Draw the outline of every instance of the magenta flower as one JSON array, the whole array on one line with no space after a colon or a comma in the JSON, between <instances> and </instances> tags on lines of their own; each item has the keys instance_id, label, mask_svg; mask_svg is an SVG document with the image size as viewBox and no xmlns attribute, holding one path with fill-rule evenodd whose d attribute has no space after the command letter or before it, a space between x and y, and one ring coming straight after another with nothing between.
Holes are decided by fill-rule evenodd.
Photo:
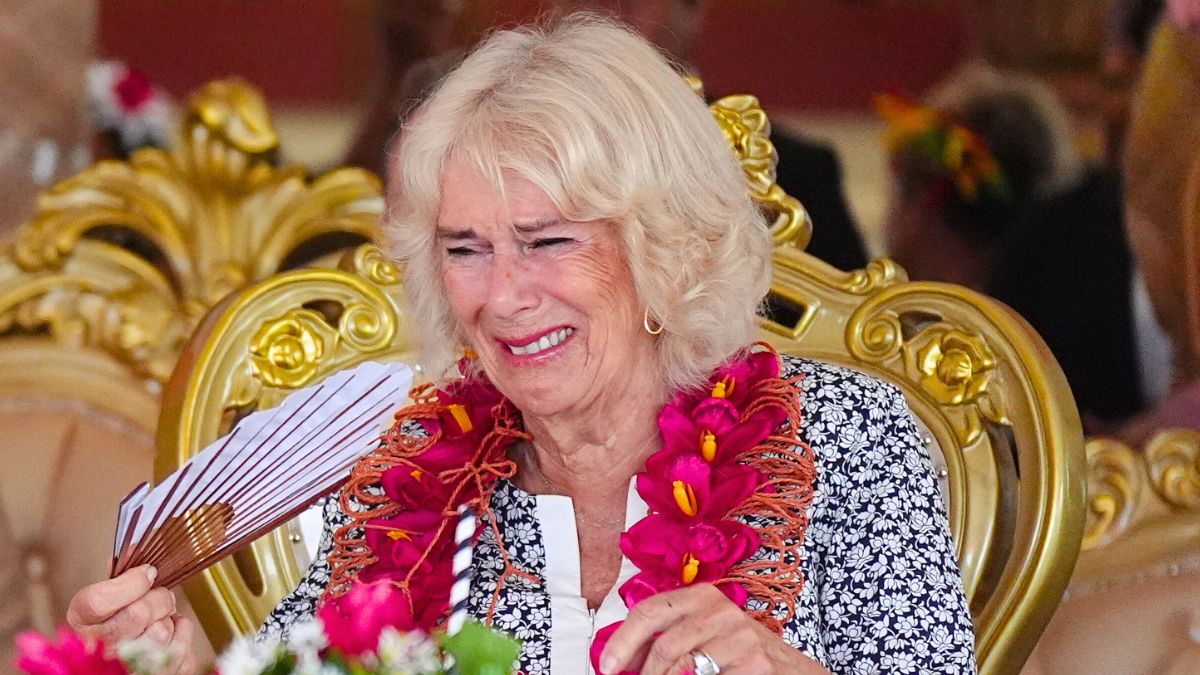
<instances>
[{"instance_id":1,"label":"magenta flower","mask_svg":"<svg viewBox=\"0 0 1200 675\"><path fill-rule=\"evenodd\" d=\"M719 382L726 382L726 397L741 409L749 399L754 385L763 380L778 378L780 370L780 361L778 355L771 351L758 351L719 366L711 379L714 385Z\"/></svg>"},{"instance_id":2,"label":"magenta flower","mask_svg":"<svg viewBox=\"0 0 1200 675\"><path fill-rule=\"evenodd\" d=\"M436 393L440 402L449 406L450 410L439 415L437 422L443 433L443 438L454 439L465 436L473 438L477 441L492 426L493 410L504 398L486 378L474 377L455 381Z\"/></svg>"},{"instance_id":3,"label":"magenta flower","mask_svg":"<svg viewBox=\"0 0 1200 675\"><path fill-rule=\"evenodd\" d=\"M659 568L640 571L624 583L618 590L620 596L627 607L631 609L640 602L652 596L682 587L683 585L678 572L669 572Z\"/></svg>"},{"instance_id":4,"label":"magenta flower","mask_svg":"<svg viewBox=\"0 0 1200 675\"><path fill-rule=\"evenodd\" d=\"M625 582L618 590L621 597L626 606L630 608L653 595L685 587L677 574L672 574L659 570L647 570L638 573ZM715 583L716 588L724 594L737 606L743 607L749 598L749 594L745 587L739 583L729 582Z\"/></svg>"},{"instance_id":5,"label":"magenta flower","mask_svg":"<svg viewBox=\"0 0 1200 675\"><path fill-rule=\"evenodd\" d=\"M452 490L451 486L440 480L435 473L403 465L399 465L383 473L380 481L385 494L405 511L436 509L441 510L447 506Z\"/></svg>"},{"instance_id":6,"label":"magenta flower","mask_svg":"<svg viewBox=\"0 0 1200 675\"><path fill-rule=\"evenodd\" d=\"M730 510L743 503L764 481L762 474L754 468L739 464L711 465L696 454L670 454L660 451L647 460L647 471L637 475L637 490L653 511L681 519L706 520L723 518Z\"/></svg>"},{"instance_id":7,"label":"magenta flower","mask_svg":"<svg viewBox=\"0 0 1200 675\"><path fill-rule=\"evenodd\" d=\"M715 464L728 463L743 453L750 450L767 438L786 418L786 412L783 408L775 406L764 408L740 423L728 424L725 413L730 404L722 399L708 399L696 407L702 414L698 420L693 413L668 405L659 416L664 450L673 453L694 453ZM710 443L711 454L705 450L706 442Z\"/></svg>"},{"instance_id":8,"label":"magenta flower","mask_svg":"<svg viewBox=\"0 0 1200 675\"><path fill-rule=\"evenodd\" d=\"M434 572L434 564L452 554L452 528L447 527L438 538L438 529L444 521L441 511L406 511L387 518L368 521L365 537L367 545L378 560L359 574L363 581L373 581L377 579L403 579L421 561L415 576L426 577ZM433 544L433 551L426 557L425 552Z\"/></svg>"},{"instance_id":9,"label":"magenta flower","mask_svg":"<svg viewBox=\"0 0 1200 675\"><path fill-rule=\"evenodd\" d=\"M121 661L105 655L103 642L89 643L68 628L62 626L58 633L58 644L54 643L39 633L32 631L23 632L16 637L16 645L20 653L15 666L29 675L128 675L128 671Z\"/></svg>"},{"instance_id":10,"label":"magenta flower","mask_svg":"<svg viewBox=\"0 0 1200 675\"><path fill-rule=\"evenodd\" d=\"M669 452L695 452L711 463L726 463L759 444L786 419L787 411L779 405L766 407L743 419L744 412L751 402L751 396L760 380L778 377L779 359L771 352L763 352L718 369L708 389L678 395L664 409L659 417L664 449Z\"/></svg>"},{"instance_id":11,"label":"magenta flower","mask_svg":"<svg viewBox=\"0 0 1200 675\"><path fill-rule=\"evenodd\" d=\"M388 581L357 584L346 594L323 605L318 609L317 616L322 622L331 648L350 658L356 658L377 649L380 634L384 628L391 627L403 632L417 629L416 621L408 598Z\"/></svg>"},{"instance_id":12,"label":"magenta flower","mask_svg":"<svg viewBox=\"0 0 1200 675\"><path fill-rule=\"evenodd\" d=\"M717 581L726 576L735 565L751 556L760 547L760 540L752 528L738 521L724 520L706 523L684 524L659 514L653 514L634 525L621 539L622 552L643 572L656 572L679 581L679 585ZM645 577L640 583L661 586L660 574Z\"/></svg>"},{"instance_id":13,"label":"magenta flower","mask_svg":"<svg viewBox=\"0 0 1200 675\"><path fill-rule=\"evenodd\" d=\"M734 360L718 367L711 378L707 389L678 393L670 405L678 405L690 411L699 402L716 394L732 403L737 410L742 410L751 398L755 385L766 379L773 379L779 376L780 363L779 358L774 352L762 351L746 355L740 355Z\"/></svg>"}]
</instances>

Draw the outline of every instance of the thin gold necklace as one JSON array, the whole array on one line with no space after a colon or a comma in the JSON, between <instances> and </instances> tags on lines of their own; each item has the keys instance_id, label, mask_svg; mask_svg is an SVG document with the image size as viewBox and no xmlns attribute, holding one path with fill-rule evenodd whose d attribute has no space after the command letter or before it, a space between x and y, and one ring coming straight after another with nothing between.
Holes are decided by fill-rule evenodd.
<instances>
[{"instance_id":1,"label":"thin gold necklace","mask_svg":"<svg viewBox=\"0 0 1200 675\"><path fill-rule=\"evenodd\" d=\"M526 459L526 465L533 469L537 480L541 483L543 488L554 494L566 496L566 491L562 489L551 480L544 471L531 444L523 444L522 451ZM594 516L575 508L575 518L581 522L608 527L619 527L624 530L625 518L605 518Z\"/></svg>"}]
</instances>

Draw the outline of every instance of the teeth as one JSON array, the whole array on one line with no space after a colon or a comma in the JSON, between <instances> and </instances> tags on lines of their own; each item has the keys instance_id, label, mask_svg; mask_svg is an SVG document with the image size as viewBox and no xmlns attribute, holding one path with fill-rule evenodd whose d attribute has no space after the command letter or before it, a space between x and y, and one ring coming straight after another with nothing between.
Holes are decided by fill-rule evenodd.
<instances>
[{"instance_id":1,"label":"teeth","mask_svg":"<svg viewBox=\"0 0 1200 675\"><path fill-rule=\"evenodd\" d=\"M520 346L508 345L511 351L515 355L533 355L557 345L564 341L574 332L574 328L563 328L546 335L526 345Z\"/></svg>"}]
</instances>

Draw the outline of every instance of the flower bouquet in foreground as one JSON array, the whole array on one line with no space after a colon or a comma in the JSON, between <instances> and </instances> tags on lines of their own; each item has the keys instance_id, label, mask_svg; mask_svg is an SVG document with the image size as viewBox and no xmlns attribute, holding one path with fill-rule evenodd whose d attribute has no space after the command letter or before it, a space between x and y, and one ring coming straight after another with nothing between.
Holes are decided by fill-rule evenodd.
<instances>
[{"instance_id":1,"label":"flower bouquet in foreground","mask_svg":"<svg viewBox=\"0 0 1200 675\"><path fill-rule=\"evenodd\" d=\"M519 643L478 623L468 622L453 635L415 630L409 602L387 581L359 585L342 597L325 604L314 619L295 625L286 644L277 639L255 641L246 637L239 638L217 659L216 672L222 675L506 675L512 672L520 652ZM107 654L104 642L89 643L65 627L59 633L57 643L31 631L17 637L18 669L31 675L153 675L168 669L175 656L157 644L141 639L119 644L115 655Z\"/></svg>"}]
</instances>

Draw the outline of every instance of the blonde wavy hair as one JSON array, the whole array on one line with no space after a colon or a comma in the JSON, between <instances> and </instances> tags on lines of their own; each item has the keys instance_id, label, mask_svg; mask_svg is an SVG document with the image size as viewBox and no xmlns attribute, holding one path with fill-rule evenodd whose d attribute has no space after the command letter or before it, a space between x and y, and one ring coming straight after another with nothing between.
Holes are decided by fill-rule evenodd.
<instances>
[{"instance_id":1,"label":"blonde wavy hair","mask_svg":"<svg viewBox=\"0 0 1200 675\"><path fill-rule=\"evenodd\" d=\"M389 210L384 229L390 254L405 265L406 291L427 374L444 378L467 341L451 312L440 269L441 257L435 235L442 171L450 157L468 162L502 190L506 176L518 176L542 188L568 220L610 222L620 229L635 290L650 316L665 328L656 340L659 373L673 392L699 384L720 363L755 339L757 309L770 283L771 238L762 216L750 200L745 180L728 142L703 101L654 47L626 26L593 14L577 13L551 23L493 32L450 73L405 123L390 165Z\"/></svg>"}]
</instances>

